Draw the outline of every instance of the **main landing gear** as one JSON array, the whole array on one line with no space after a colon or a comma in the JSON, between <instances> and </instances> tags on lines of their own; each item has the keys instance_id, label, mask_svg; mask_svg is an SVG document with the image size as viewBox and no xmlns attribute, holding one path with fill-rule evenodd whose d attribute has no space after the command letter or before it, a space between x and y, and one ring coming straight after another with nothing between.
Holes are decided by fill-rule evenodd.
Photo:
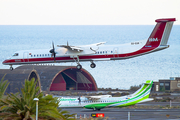
<instances>
[{"instance_id":1,"label":"main landing gear","mask_svg":"<svg viewBox=\"0 0 180 120\"><path fill-rule=\"evenodd\" d=\"M74 55L73 58L74 60L77 64L76 68L80 70L82 67L82 66L79 62L79 56L76 56L77 59L75 59ZM90 66L91 68L95 68L96 66L96 65L92 60Z\"/></svg>"},{"instance_id":2,"label":"main landing gear","mask_svg":"<svg viewBox=\"0 0 180 120\"><path fill-rule=\"evenodd\" d=\"M78 61L77 64L76 68L80 70L82 67L82 66ZM92 62L90 65L91 68L95 68L96 66L96 64Z\"/></svg>"},{"instance_id":3,"label":"main landing gear","mask_svg":"<svg viewBox=\"0 0 180 120\"><path fill-rule=\"evenodd\" d=\"M95 62L94 64L93 62L93 60L90 65L91 68L95 68L96 66Z\"/></svg>"},{"instance_id":4,"label":"main landing gear","mask_svg":"<svg viewBox=\"0 0 180 120\"><path fill-rule=\"evenodd\" d=\"M76 69L77 68L79 71L82 67L82 66L79 62L79 56L75 56L73 56L74 61L77 63ZM75 57L78 59L76 61Z\"/></svg>"},{"instance_id":5,"label":"main landing gear","mask_svg":"<svg viewBox=\"0 0 180 120\"><path fill-rule=\"evenodd\" d=\"M98 111L96 110L100 111L100 109L98 109L95 107L93 107L93 111Z\"/></svg>"},{"instance_id":6,"label":"main landing gear","mask_svg":"<svg viewBox=\"0 0 180 120\"><path fill-rule=\"evenodd\" d=\"M79 64L75 67L80 70L82 67L83 66Z\"/></svg>"}]
</instances>

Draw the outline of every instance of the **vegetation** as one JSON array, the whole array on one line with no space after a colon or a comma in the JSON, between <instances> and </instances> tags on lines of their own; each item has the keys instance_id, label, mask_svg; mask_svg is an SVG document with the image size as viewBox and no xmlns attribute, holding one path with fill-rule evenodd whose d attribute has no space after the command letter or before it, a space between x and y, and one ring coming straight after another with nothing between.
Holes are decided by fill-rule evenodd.
<instances>
[{"instance_id":1,"label":"vegetation","mask_svg":"<svg viewBox=\"0 0 180 120\"><path fill-rule=\"evenodd\" d=\"M165 86L161 87L160 85L160 90L158 91L165 92Z\"/></svg>"},{"instance_id":2,"label":"vegetation","mask_svg":"<svg viewBox=\"0 0 180 120\"><path fill-rule=\"evenodd\" d=\"M138 90L141 86L142 85L134 85L136 86L131 86L130 89L131 91L135 91Z\"/></svg>"},{"instance_id":3,"label":"vegetation","mask_svg":"<svg viewBox=\"0 0 180 120\"><path fill-rule=\"evenodd\" d=\"M112 95L114 97L120 97L121 95L121 93L117 92Z\"/></svg>"},{"instance_id":4,"label":"vegetation","mask_svg":"<svg viewBox=\"0 0 180 120\"><path fill-rule=\"evenodd\" d=\"M5 80L4 79L5 75L4 75L0 82L0 99L3 97L6 90L9 84L8 80L3 81Z\"/></svg>"},{"instance_id":5,"label":"vegetation","mask_svg":"<svg viewBox=\"0 0 180 120\"><path fill-rule=\"evenodd\" d=\"M38 118L41 119L60 120L64 120L73 119L70 117L73 117L73 113L71 116L67 111L61 111L61 109L58 109L58 107L59 103L58 98L53 98L52 95L43 96L43 92L39 93L40 88L38 87L36 87L36 83L34 79L30 80L32 81L26 80L25 79L25 83L21 89L21 91L15 94L12 93L7 95L8 96L4 99L1 99L0 102L2 103L0 109L2 113L1 113L0 117L4 119L11 119L30 120L35 119L36 109L36 102L32 99L37 98L39 99L38 104Z\"/></svg>"}]
</instances>

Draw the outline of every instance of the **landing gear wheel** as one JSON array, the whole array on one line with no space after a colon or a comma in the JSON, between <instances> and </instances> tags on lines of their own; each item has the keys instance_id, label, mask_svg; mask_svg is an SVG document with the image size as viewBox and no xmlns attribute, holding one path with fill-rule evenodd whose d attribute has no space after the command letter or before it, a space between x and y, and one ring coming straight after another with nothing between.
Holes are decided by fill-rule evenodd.
<instances>
[{"instance_id":1,"label":"landing gear wheel","mask_svg":"<svg viewBox=\"0 0 180 120\"><path fill-rule=\"evenodd\" d=\"M13 69L13 67L10 67L11 72Z\"/></svg>"},{"instance_id":2,"label":"landing gear wheel","mask_svg":"<svg viewBox=\"0 0 180 120\"><path fill-rule=\"evenodd\" d=\"M100 109L96 109L99 111L100 111Z\"/></svg>"},{"instance_id":3,"label":"landing gear wheel","mask_svg":"<svg viewBox=\"0 0 180 120\"><path fill-rule=\"evenodd\" d=\"M82 65L79 64L75 67L79 70L82 68Z\"/></svg>"},{"instance_id":4,"label":"landing gear wheel","mask_svg":"<svg viewBox=\"0 0 180 120\"><path fill-rule=\"evenodd\" d=\"M96 66L96 64L95 63L91 63L90 67L93 68L97 67Z\"/></svg>"}]
</instances>

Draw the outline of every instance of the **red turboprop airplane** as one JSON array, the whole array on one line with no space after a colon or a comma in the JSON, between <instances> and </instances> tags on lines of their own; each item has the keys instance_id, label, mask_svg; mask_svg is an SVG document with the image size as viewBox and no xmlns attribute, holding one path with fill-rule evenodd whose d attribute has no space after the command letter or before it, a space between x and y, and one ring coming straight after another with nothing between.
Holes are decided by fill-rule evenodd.
<instances>
[{"instance_id":1,"label":"red turboprop airplane","mask_svg":"<svg viewBox=\"0 0 180 120\"><path fill-rule=\"evenodd\" d=\"M174 18L167 18L165 19L158 19L154 21L157 22L157 23L148 40L145 40L133 42L125 44L115 45L105 45L104 46L105 42L102 42L94 44L77 46L73 46L66 44L68 45L57 45L57 48L54 47L54 43L52 43L53 49L30 50L23 50L15 52L11 58L3 61L4 66L5 65L10 65L10 69L13 70L13 69L12 65L31 64L53 63L70 62L76 62L77 64L77 69L81 69L82 67L80 63L80 62L85 61L90 61L91 63L91 68L95 68L96 66L95 61L102 61L119 60L126 59L143 55L153 52L159 51L169 47L169 45L167 45L168 40L173 24L176 19Z\"/></svg>"}]
</instances>

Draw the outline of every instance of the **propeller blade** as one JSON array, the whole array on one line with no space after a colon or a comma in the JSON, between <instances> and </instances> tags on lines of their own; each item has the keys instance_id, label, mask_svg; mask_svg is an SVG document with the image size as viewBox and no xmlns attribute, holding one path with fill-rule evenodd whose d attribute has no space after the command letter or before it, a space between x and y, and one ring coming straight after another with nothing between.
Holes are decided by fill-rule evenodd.
<instances>
[{"instance_id":1,"label":"propeller blade","mask_svg":"<svg viewBox=\"0 0 180 120\"><path fill-rule=\"evenodd\" d=\"M52 41L53 50L55 50L54 47L54 42Z\"/></svg>"},{"instance_id":2,"label":"propeller blade","mask_svg":"<svg viewBox=\"0 0 180 120\"><path fill-rule=\"evenodd\" d=\"M56 58L56 53L54 53L54 62L56 62L55 56Z\"/></svg>"},{"instance_id":3,"label":"propeller blade","mask_svg":"<svg viewBox=\"0 0 180 120\"><path fill-rule=\"evenodd\" d=\"M54 46L54 42L52 42L53 49L52 49L48 52L52 53L51 55L51 59L53 55L54 58L54 62L56 62L56 58L55 60L56 55Z\"/></svg>"}]
</instances>

